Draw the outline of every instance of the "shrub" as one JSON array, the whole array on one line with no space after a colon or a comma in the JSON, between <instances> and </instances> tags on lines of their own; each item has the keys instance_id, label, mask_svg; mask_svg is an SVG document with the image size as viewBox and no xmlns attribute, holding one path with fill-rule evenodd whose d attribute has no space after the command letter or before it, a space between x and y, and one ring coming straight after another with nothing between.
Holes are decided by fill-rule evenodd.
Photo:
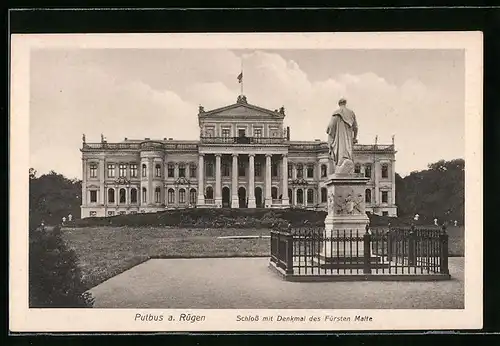
<instances>
[{"instance_id":1,"label":"shrub","mask_svg":"<svg viewBox=\"0 0 500 346\"><path fill-rule=\"evenodd\" d=\"M42 227L40 227L30 232L29 249L29 305L33 308L89 308L93 306L94 300L90 293L86 292L87 289L82 282L82 275L77 263L77 258L75 253L72 249L68 249L62 239L60 227L56 227L52 230L48 230Z\"/></svg>"}]
</instances>

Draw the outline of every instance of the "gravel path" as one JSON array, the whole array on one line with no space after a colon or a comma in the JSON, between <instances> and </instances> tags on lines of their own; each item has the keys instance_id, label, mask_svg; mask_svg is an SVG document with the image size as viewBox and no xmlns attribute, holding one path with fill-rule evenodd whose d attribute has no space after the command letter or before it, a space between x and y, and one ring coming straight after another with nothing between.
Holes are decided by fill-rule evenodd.
<instances>
[{"instance_id":1,"label":"gravel path","mask_svg":"<svg viewBox=\"0 0 500 346\"><path fill-rule=\"evenodd\" d=\"M449 266L452 280L432 282L343 282L301 283L284 281L268 269L268 258L214 258L210 259L154 259L139 265L95 287L91 291L96 299L95 308L186 308L201 309L205 308L264 309L304 308L315 309L446 309L464 308L464 258L449 258Z\"/></svg>"}]
</instances>

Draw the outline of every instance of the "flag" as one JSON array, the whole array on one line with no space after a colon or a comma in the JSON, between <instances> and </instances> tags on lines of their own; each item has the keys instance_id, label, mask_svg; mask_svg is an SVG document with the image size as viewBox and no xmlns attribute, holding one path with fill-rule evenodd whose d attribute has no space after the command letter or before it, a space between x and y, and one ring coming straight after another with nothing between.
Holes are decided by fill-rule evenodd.
<instances>
[{"instance_id":1,"label":"flag","mask_svg":"<svg viewBox=\"0 0 500 346\"><path fill-rule=\"evenodd\" d=\"M237 78L240 84L241 83L242 83L243 76L243 72L241 72L238 76Z\"/></svg>"}]
</instances>

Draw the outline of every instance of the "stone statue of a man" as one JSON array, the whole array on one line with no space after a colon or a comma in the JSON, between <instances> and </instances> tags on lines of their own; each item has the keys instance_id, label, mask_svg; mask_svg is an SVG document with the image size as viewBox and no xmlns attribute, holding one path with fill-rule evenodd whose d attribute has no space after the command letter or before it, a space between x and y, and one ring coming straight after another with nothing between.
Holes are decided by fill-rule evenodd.
<instances>
[{"instance_id":1,"label":"stone statue of a man","mask_svg":"<svg viewBox=\"0 0 500 346\"><path fill-rule=\"evenodd\" d=\"M357 123L355 113L346 107L346 100L342 98L338 103L339 107L332 115L327 130L328 138L329 154L330 160L332 160L335 168L334 173L349 174L354 172L353 153L353 146L357 141L358 126Z\"/></svg>"}]
</instances>

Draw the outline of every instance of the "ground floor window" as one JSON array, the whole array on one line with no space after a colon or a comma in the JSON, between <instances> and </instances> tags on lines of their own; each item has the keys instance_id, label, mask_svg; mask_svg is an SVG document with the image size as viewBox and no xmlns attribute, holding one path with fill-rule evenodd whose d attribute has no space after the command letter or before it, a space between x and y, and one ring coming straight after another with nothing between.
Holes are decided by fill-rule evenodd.
<instances>
[{"instance_id":1,"label":"ground floor window","mask_svg":"<svg viewBox=\"0 0 500 346\"><path fill-rule=\"evenodd\" d=\"M371 189L366 189L365 192L365 203L371 203Z\"/></svg>"},{"instance_id":2,"label":"ground floor window","mask_svg":"<svg viewBox=\"0 0 500 346\"><path fill-rule=\"evenodd\" d=\"M93 217L97 216L97 212L95 211L90 211L89 215L91 216L89 217Z\"/></svg>"},{"instance_id":3,"label":"ground floor window","mask_svg":"<svg viewBox=\"0 0 500 346\"><path fill-rule=\"evenodd\" d=\"M209 185L206 189L206 199L213 199L213 188L210 186Z\"/></svg>"},{"instance_id":4,"label":"ground floor window","mask_svg":"<svg viewBox=\"0 0 500 346\"><path fill-rule=\"evenodd\" d=\"M131 190L131 203L137 203L137 189L133 188Z\"/></svg>"},{"instance_id":5,"label":"ground floor window","mask_svg":"<svg viewBox=\"0 0 500 346\"><path fill-rule=\"evenodd\" d=\"M167 195L168 201L169 204L173 204L175 201L175 193L174 189L170 188L168 191Z\"/></svg>"},{"instance_id":6,"label":"ground floor window","mask_svg":"<svg viewBox=\"0 0 500 346\"><path fill-rule=\"evenodd\" d=\"M114 216L115 214L115 212L113 211L108 211L107 215L108 213L108 216Z\"/></svg>"},{"instance_id":7,"label":"ground floor window","mask_svg":"<svg viewBox=\"0 0 500 346\"><path fill-rule=\"evenodd\" d=\"M155 203L161 203L161 191L160 187L156 187L155 190Z\"/></svg>"},{"instance_id":8,"label":"ground floor window","mask_svg":"<svg viewBox=\"0 0 500 346\"><path fill-rule=\"evenodd\" d=\"M90 193L90 202L92 203L96 203L97 201L97 191L95 190L91 190Z\"/></svg>"},{"instance_id":9,"label":"ground floor window","mask_svg":"<svg viewBox=\"0 0 500 346\"><path fill-rule=\"evenodd\" d=\"M179 191L179 203L185 203L186 201L186 194L185 189L181 188Z\"/></svg>"},{"instance_id":10,"label":"ground floor window","mask_svg":"<svg viewBox=\"0 0 500 346\"><path fill-rule=\"evenodd\" d=\"M142 199L143 203L147 203L147 189L144 187L142 190Z\"/></svg>"},{"instance_id":11,"label":"ground floor window","mask_svg":"<svg viewBox=\"0 0 500 346\"><path fill-rule=\"evenodd\" d=\"M277 199L278 197L278 188L276 187L272 187L271 190L271 195L272 199Z\"/></svg>"},{"instance_id":12,"label":"ground floor window","mask_svg":"<svg viewBox=\"0 0 500 346\"><path fill-rule=\"evenodd\" d=\"M387 211L383 211L382 214L382 216L388 216L388 212Z\"/></svg>"},{"instance_id":13,"label":"ground floor window","mask_svg":"<svg viewBox=\"0 0 500 346\"><path fill-rule=\"evenodd\" d=\"M197 198L196 191L195 189L191 189L190 192L190 203L192 204L196 204Z\"/></svg>"},{"instance_id":14,"label":"ground floor window","mask_svg":"<svg viewBox=\"0 0 500 346\"><path fill-rule=\"evenodd\" d=\"M303 204L303 191L302 189L298 189L297 192L296 200L297 204Z\"/></svg>"},{"instance_id":15,"label":"ground floor window","mask_svg":"<svg viewBox=\"0 0 500 346\"><path fill-rule=\"evenodd\" d=\"M115 192L113 188L109 188L111 189L108 189L108 203L114 203L115 201Z\"/></svg>"},{"instance_id":16,"label":"ground floor window","mask_svg":"<svg viewBox=\"0 0 500 346\"><path fill-rule=\"evenodd\" d=\"M119 191L119 202L123 204L124 203L126 203L126 190L123 188L122 187Z\"/></svg>"},{"instance_id":17,"label":"ground floor window","mask_svg":"<svg viewBox=\"0 0 500 346\"><path fill-rule=\"evenodd\" d=\"M323 187L322 189L321 187L321 201L322 203L326 203L327 201L327 189Z\"/></svg>"},{"instance_id":18,"label":"ground floor window","mask_svg":"<svg viewBox=\"0 0 500 346\"><path fill-rule=\"evenodd\" d=\"M382 203L388 203L388 192L386 191L382 191Z\"/></svg>"},{"instance_id":19,"label":"ground floor window","mask_svg":"<svg viewBox=\"0 0 500 346\"><path fill-rule=\"evenodd\" d=\"M120 210L119 215L125 215L126 213L126 211L121 211Z\"/></svg>"},{"instance_id":20,"label":"ground floor window","mask_svg":"<svg viewBox=\"0 0 500 346\"><path fill-rule=\"evenodd\" d=\"M307 203L309 204L313 204L314 202L314 190L312 189L308 189L307 192Z\"/></svg>"}]
</instances>

